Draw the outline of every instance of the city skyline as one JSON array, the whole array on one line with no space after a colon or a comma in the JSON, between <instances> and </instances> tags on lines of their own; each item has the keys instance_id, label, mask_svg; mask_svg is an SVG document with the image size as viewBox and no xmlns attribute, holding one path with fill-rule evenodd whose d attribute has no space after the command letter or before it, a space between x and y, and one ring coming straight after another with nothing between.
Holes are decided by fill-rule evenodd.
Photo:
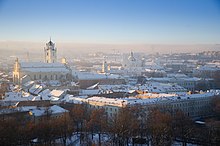
<instances>
[{"instance_id":1,"label":"city skyline","mask_svg":"<svg viewBox=\"0 0 220 146\"><path fill-rule=\"evenodd\" d=\"M168 1L127 1L123 0L119 1L114 0L110 1L102 1L98 0L92 1L58 1L60 0L53 1L49 0L45 1L28 1L24 0L22 1L0 0L0 18L1 16L0 39L1 43L8 42L43 42L51 36L56 42L68 43L107 44L219 44L220 36L220 4L217 0L205 1L207 0L179 1L170 0Z\"/></svg>"},{"instance_id":2,"label":"city skyline","mask_svg":"<svg viewBox=\"0 0 220 146\"><path fill-rule=\"evenodd\" d=\"M87 0L0 0L0 130L0 141L2 146L25 145L29 146L36 145L73 146L94 145L100 146L104 145L121 146L135 145L150 146L181 146L218 145L220 141L220 31L220 0Z\"/></svg>"}]
</instances>

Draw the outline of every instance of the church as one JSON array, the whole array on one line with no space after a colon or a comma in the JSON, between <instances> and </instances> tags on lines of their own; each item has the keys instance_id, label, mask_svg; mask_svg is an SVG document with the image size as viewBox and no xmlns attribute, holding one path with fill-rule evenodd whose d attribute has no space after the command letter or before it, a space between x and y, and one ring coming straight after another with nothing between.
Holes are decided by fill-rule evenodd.
<instances>
[{"instance_id":1,"label":"church","mask_svg":"<svg viewBox=\"0 0 220 146\"><path fill-rule=\"evenodd\" d=\"M18 85L22 85L27 82L30 81L37 81L35 80L44 81L57 81L61 82L66 81L70 81L72 78L72 71L69 66L68 66L65 58L63 58L61 63L57 61L57 48L55 48L55 43L54 43L50 40L47 44L46 42L46 46L44 49L44 62L19 62L18 57L16 60L14 65L13 76L13 80L14 84Z\"/></svg>"},{"instance_id":2,"label":"church","mask_svg":"<svg viewBox=\"0 0 220 146\"><path fill-rule=\"evenodd\" d=\"M144 65L144 60L145 62L144 58L142 58L139 54L135 54L138 56L135 57L133 52L131 51L129 56L125 55L123 57L122 64L123 68L128 69L140 67L143 67Z\"/></svg>"}]
</instances>

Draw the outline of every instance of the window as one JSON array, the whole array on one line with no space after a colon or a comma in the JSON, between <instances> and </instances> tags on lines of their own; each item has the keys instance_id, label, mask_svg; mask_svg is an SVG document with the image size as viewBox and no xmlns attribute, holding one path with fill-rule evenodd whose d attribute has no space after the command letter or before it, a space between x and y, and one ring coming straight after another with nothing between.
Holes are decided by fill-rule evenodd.
<instances>
[{"instance_id":1,"label":"window","mask_svg":"<svg viewBox=\"0 0 220 146\"><path fill-rule=\"evenodd\" d=\"M39 76L39 79L41 79L41 73Z\"/></svg>"},{"instance_id":2,"label":"window","mask_svg":"<svg viewBox=\"0 0 220 146\"><path fill-rule=\"evenodd\" d=\"M34 80L36 80L36 75L34 75Z\"/></svg>"}]
</instances>

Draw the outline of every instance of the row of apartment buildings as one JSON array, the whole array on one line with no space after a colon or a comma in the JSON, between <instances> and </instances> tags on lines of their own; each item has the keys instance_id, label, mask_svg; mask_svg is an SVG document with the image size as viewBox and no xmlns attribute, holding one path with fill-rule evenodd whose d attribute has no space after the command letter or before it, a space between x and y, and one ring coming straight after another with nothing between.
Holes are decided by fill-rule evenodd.
<instances>
[{"instance_id":1,"label":"row of apartment buildings","mask_svg":"<svg viewBox=\"0 0 220 146\"><path fill-rule=\"evenodd\" d=\"M86 103L87 107L93 109L104 109L108 117L112 117L116 114L118 113L121 108L128 107L137 106L143 108L143 111L146 113L157 107L163 109L163 111L167 111L173 114L180 110L190 117L195 118L203 117L207 117L212 115L212 107L213 99L218 97L219 99L220 94L220 90L213 90L205 93L193 94L181 95L181 96L174 94L157 94L149 93L127 98L113 98L99 97L95 96L88 98L84 99L76 98L72 100L80 100L80 102Z\"/></svg>"}]
</instances>

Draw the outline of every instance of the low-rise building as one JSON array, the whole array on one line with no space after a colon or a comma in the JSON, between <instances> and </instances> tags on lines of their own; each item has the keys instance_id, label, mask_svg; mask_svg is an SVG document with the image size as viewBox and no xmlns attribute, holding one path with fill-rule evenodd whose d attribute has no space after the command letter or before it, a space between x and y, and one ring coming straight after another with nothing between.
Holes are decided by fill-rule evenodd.
<instances>
[{"instance_id":1,"label":"low-rise building","mask_svg":"<svg viewBox=\"0 0 220 146\"><path fill-rule=\"evenodd\" d=\"M149 78L146 80L152 81L164 83L172 83L176 84L175 83L179 85L180 86L185 87L183 88L187 89L187 91L195 91L196 86L199 82L200 84L201 78L193 77L165 77L163 78Z\"/></svg>"},{"instance_id":2,"label":"low-rise building","mask_svg":"<svg viewBox=\"0 0 220 146\"><path fill-rule=\"evenodd\" d=\"M172 114L173 114L177 113L175 112L180 110L182 111L187 115L193 118L211 116L212 114L212 99L220 95L220 91L218 90L216 91L212 91L204 93L196 94L189 94L178 96L180 95L172 94L157 94L149 93L140 95L135 97L124 98L120 98L112 99L114 98L96 97L92 97L85 99L80 99L82 103L83 102L87 103L89 108L94 109L104 109L106 113L109 117L111 117L118 112L120 108L132 106L141 106L143 107L145 112L147 112L156 107L158 107L164 110L168 111Z\"/></svg>"},{"instance_id":3,"label":"low-rise building","mask_svg":"<svg viewBox=\"0 0 220 146\"><path fill-rule=\"evenodd\" d=\"M103 85L107 84L114 85L121 84L125 84L125 79L118 75L108 74L101 74L86 72L78 72L76 75L77 78L79 83L80 88L85 89L93 85L98 83L101 84L105 84Z\"/></svg>"}]
</instances>

